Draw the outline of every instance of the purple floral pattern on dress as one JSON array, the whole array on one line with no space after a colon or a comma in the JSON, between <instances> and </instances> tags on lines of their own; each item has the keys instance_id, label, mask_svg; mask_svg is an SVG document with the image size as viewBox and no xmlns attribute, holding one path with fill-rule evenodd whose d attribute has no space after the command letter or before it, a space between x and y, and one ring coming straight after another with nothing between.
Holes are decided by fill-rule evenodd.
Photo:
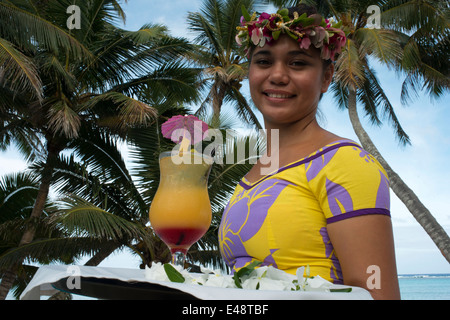
<instances>
[{"instance_id":1,"label":"purple floral pattern on dress","mask_svg":"<svg viewBox=\"0 0 450 320\"><path fill-rule=\"evenodd\" d=\"M316 177L325 166L329 163L336 153L337 153L338 149L334 149L327 152L323 154L323 155L312 160L307 167L306 172L306 176L308 181L310 181Z\"/></svg>"},{"instance_id":2,"label":"purple floral pattern on dress","mask_svg":"<svg viewBox=\"0 0 450 320\"><path fill-rule=\"evenodd\" d=\"M326 179L326 188L329 206L329 207L334 217L343 213L353 211L353 202L351 197L349 193L345 188L338 184Z\"/></svg>"},{"instance_id":3,"label":"purple floral pattern on dress","mask_svg":"<svg viewBox=\"0 0 450 320\"><path fill-rule=\"evenodd\" d=\"M220 228L219 235L221 245L220 248L222 255L229 266L233 268L241 268L253 259L247 252L245 248L244 243L253 237L261 228L267 216L269 210L279 195L290 183L284 180L274 179L269 179L248 190L242 190L240 194L235 198L235 201L229 203L225 209ZM269 255L263 259L263 265L272 265L276 267L275 259L271 256L279 249L272 248Z\"/></svg>"},{"instance_id":4,"label":"purple floral pattern on dress","mask_svg":"<svg viewBox=\"0 0 450 320\"><path fill-rule=\"evenodd\" d=\"M371 162L374 163L373 156L369 153L363 149L354 147L353 149L356 151L360 151L360 152L359 156L364 159L367 163Z\"/></svg>"},{"instance_id":5,"label":"purple floral pattern on dress","mask_svg":"<svg viewBox=\"0 0 450 320\"><path fill-rule=\"evenodd\" d=\"M381 179L377 194L375 207L378 208L390 209L390 192L389 181L387 177L380 171L379 171Z\"/></svg>"},{"instance_id":6,"label":"purple floral pattern on dress","mask_svg":"<svg viewBox=\"0 0 450 320\"><path fill-rule=\"evenodd\" d=\"M332 244L329 236L326 227L324 227L320 229L320 233L322 237L324 245L325 245L325 253L326 257L330 259L336 271L336 274L333 269L334 268L330 268L330 277L333 281L334 284L342 284L343 282L343 278L340 264L335 254L334 248Z\"/></svg>"}]
</instances>

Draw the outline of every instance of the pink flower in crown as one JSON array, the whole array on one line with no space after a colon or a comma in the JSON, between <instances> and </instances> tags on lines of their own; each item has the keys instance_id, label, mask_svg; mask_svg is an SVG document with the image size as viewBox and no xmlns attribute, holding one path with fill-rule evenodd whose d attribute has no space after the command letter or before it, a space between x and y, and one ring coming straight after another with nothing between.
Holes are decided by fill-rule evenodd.
<instances>
[{"instance_id":1,"label":"pink flower in crown","mask_svg":"<svg viewBox=\"0 0 450 320\"><path fill-rule=\"evenodd\" d=\"M255 27L257 28L252 28L251 32L249 29L249 33L251 34L251 39L254 45L260 45L261 47L264 46L265 39L262 28L261 28Z\"/></svg>"},{"instance_id":2,"label":"pink flower in crown","mask_svg":"<svg viewBox=\"0 0 450 320\"><path fill-rule=\"evenodd\" d=\"M316 27L314 28L303 29L301 28L297 28L296 31L300 33L304 34L304 36L299 38L298 41L300 45L300 48L307 50L310 46L311 44L315 46L316 48L320 48L323 44L323 40L326 38L327 34L326 30L324 28L320 27Z\"/></svg>"},{"instance_id":3,"label":"pink flower in crown","mask_svg":"<svg viewBox=\"0 0 450 320\"><path fill-rule=\"evenodd\" d=\"M306 37L300 38L298 39L299 45L300 43L300 48L306 50L310 47L311 43L311 41L309 37L308 36L304 36Z\"/></svg>"},{"instance_id":4,"label":"pink flower in crown","mask_svg":"<svg viewBox=\"0 0 450 320\"><path fill-rule=\"evenodd\" d=\"M324 44L323 49L322 47L321 57L326 60L330 59L334 61L336 57L336 54L340 53L343 46L345 45L346 41L345 33L341 30L332 28L329 30L335 33L329 38L328 43L329 44Z\"/></svg>"},{"instance_id":5,"label":"pink flower in crown","mask_svg":"<svg viewBox=\"0 0 450 320\"><path fill-rule=\"evenodd\" d=\"M328 34L326 30L322 27L318 26L319 27L316 27L312 30L310 30L310 37L311 41L316 48L318 48L322 47L324 43L324 39L327 40Z\"/></svg>"},{"instance_id":6,"label":"pink flower in crown","mask_svg":"<svg viewBox=\"0 0 450 320\"><path fill-rule=\"evenodd\" d=\"M263 12L260 16L258 20L259 23L261 23L265 20L269 20L270 22L271 18L271 17L272 16L267 13Z\"/></svg>"},{"instance_id":7,"label":"pink flower in crown","mask_svg":"<svg viewBox=\"0 0 450 320\"><path fill-rule=\"evenodd\" d=\"M246 21L244 17L245 16L241 16L240 22L242 27L245 27L246 25Z\"/></svg>"},{"instance_id":8,"label":"pink flower in crown","mask_svg":"<svg viewBox=\"0 0 450 320\"><path fill-rule=\"evenodd\" d=\"M270 15L266 13L262 13L258 19L258 20L253 23L249 24L248 25L248 30L250 38L254 45L258 45L262 47L267 43L265 42L271 42L272 38L271 32L268 28L264 27L261 26L264 21L266 20L271 21L271 17Z\"/></svg>"},{"instance_id":9,"label":"pink flower in crown","mask_svg":"<svg viewBox=\"0 0 450 320\"><path fill-rule=\"evenodd\" d=\"M240 31L239 34L236 35L235 39L238 45L241 46L242 46L242 40L240 36L243 34L243 31Z\"/></svg>"}]
</instances>

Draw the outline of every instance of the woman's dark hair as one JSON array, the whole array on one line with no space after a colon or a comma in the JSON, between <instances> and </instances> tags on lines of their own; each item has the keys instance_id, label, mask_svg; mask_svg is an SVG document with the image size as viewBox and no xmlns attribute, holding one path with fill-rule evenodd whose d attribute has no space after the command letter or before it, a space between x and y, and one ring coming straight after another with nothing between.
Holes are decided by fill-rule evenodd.
<instances>
[{"instance_id":1,"label":"woman's dark hair","mask_svg":"<svg viewBox=\"0 0 450 320\"><path fill-rule=\"evenodd\" d=\"M292 19L294 19L294 12L296 12L300 15L302 15L304 13L306 13L308 17L309 16L313 14L317 14L318 13L316 8L312 6L304 4L300 4L295 7L292 7L288 8L289 13L289 17Z\"/></svg>"}]
</instances>

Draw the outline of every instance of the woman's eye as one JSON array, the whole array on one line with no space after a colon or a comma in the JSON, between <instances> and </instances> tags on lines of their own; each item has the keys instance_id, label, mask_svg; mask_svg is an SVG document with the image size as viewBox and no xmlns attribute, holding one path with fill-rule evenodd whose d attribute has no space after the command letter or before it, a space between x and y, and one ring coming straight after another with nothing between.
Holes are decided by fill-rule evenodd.
<instances>
[{"instance_id":1,"label":"woman's eye","mask_svg":"<svg viewBox=\"0 0 450 320\"><path fill-rule=\"evenodd\" d=\"M293 61L291 64L294 66L303 66L307 65L307 63L303 61Z\"/></svg>"},{"instance_id":2,"label":"woman's eye","mask_svg":"<svg viewBox=\"0 0 450 320\"><path fill-rule=\"evenodd\" d=\"M270 63L270 61L266 59L260 59L254 62L257 64L260 65L269 65Z\"/></svg>"}]
</instances>

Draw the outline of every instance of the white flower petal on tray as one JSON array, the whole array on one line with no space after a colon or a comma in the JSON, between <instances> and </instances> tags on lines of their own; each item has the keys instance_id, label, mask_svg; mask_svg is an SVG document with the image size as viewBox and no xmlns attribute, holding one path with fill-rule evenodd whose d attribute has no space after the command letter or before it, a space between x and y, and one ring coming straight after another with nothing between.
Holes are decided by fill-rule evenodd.
<instances>
[{"instance_id":1,"label":"white flower petal on tray","mask_svg":"<svg viewBox=\"0 0 450 320\"><path fill-rule=\"evenodd\" d=\"M160 281L169 281L169 279L164 268L163 264L159 263L152 263L152 264L151 268L145 267L145 275L146 279Z\"/></svg>"},{"instance_id":2,"label":"white flower petal on tray","mask_svg":"<svg viewBox=\"0 0 450 320\"><path fill-rule=\"evenodd\" d=\"M216 287L229 288L234 288L236 287L233 280L230 276L224 276L216 274L212 274L214 275L210 275L204 284L206 286Z\"/></svg>"},{"instance_id":3,"label":"white flower petal on tray","mask_svg":"<svg viewBox=\"0 0 450 320\"><path fill-rule=\"evenodd\" d=\"M292 282L295 278L294 276L287 273L281 270L275 268L271 266L264 266L255 269L247 277L243 277L243 281L242 285L243 289L249 289L253 290L257 289L262 290L290 290L294 287Z\"/></svg>"},{"instance_id":4,"label":"white flower petal on tray","mask_svg":"<svg viewBox=\"0 0 450 320\"><path fill-rule=\"evenodd\" d=\"M240 278L243 289L254 290L268 290L289 291L293 290L308 291L317 291L330 292L334 285L328 281L319 276L309 277L309 268L301 267L297 269L296 275L289 274L284 271L271 266L264 266L256 268L249 274ZM231 275L223 275L220 270L213 270L205 268L201 268L202 273L190 273L186 270L178 266L173 266L185 279L185 284L198 285L202 285L211 287L230 288L237 288L235 281ZM159 263L153 263L151 268L145 268L145 277L150 280L161 281L170 281L163 264Z\"/></svg>"},{"instance_id":5,"label":"white flower petal on tray","mask_svg":"<svg viewBox=\"0 0 450 320\"><path fill-rule=\"evenodd\" d=\"M319 276L315 276L315 277L307 279L307 284L306 282L305 290L310 291L329 291L330 287L334 286L333 285L332 283L326 280Z\"/></svg>"},{"instance_id":6,"label":"white flower petal on tray","mask_svg":"<svg viewBox=\"0 0 450 320\"><path fill-rule=\"evenodd\" d=\"M282 291L289 290L293 287L291 282L286 281L267 278L250 278L246 280L245 280L242 285L243 289L256 290L271 290Z\"/></svg>"},{"instance_id":7,"label":"white flower petal on tray","mask_svg":"<svg viewBox=\"0 0 450 320\"><path fill-rule=\"evenodd\" d=\"M268 266L267 269L266 278L269 278L275 280L279 280L288 282L292 283L293 279L294 281L296 277L282 270L276 268L272 266Z\"/></svg>"}]
</instances>

